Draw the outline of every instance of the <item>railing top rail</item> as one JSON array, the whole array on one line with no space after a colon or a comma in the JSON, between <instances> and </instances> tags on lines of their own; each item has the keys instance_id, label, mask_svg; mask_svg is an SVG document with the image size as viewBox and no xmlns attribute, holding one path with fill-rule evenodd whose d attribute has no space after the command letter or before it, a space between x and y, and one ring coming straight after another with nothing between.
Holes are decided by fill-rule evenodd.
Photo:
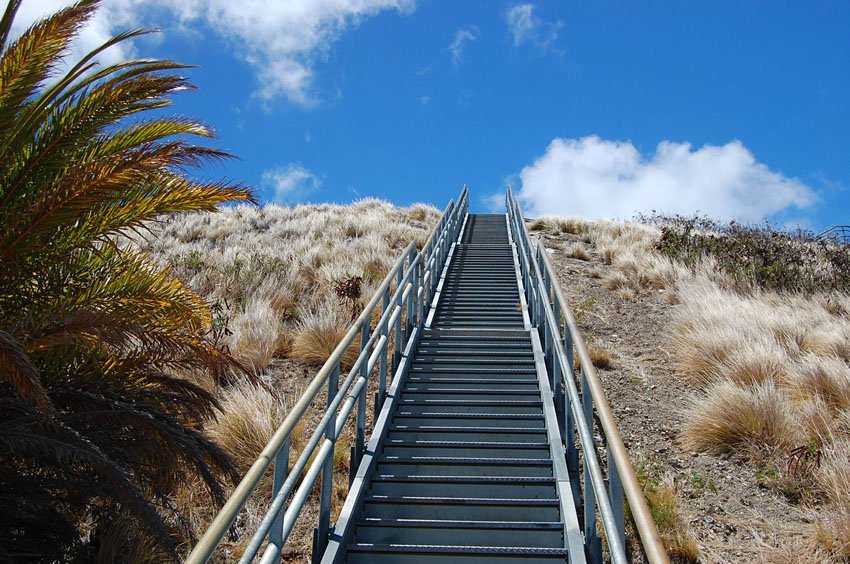
<instances>
[{"instance_id":1,"label":"railing top rail","mask_svg":"<svg viewBox=\"0 0 850 564\"><path fill-rule=\"evenodd\" d=\"M616 464L623 484L623 488L644 550L649 561L655 563L667 563L669 559L656 527L626 448L617 427L616 422L603 388L577 324L567 304L569 303L554 272L548 254L544 250L540 255L556 296L568 330L571 334L575 351L578 356L600 423L606 443ZM509 201L519 215L524 237L529 244L530 238L520 208L509 186L507 190Z\"/></svg>"},{"instance_id":2,"label":"railing top rail","mask_svg":"<svg viewBox=\"0 0 850 564\"><path fill-rule=\"evenodd\" d=\"M348 349L360 335L365 325L371 322L371 313L404 266L406 260L415 248L414 243L410 242L390 270L368 303L340 342L316 374L283 421L218 513L204 534L186 558L186 564L197 564L206 562L226 535L228 530L270 467L274 459L323 388ZM436 249L432 248L436 237L445 227L449 219L465 208L468 195L467 187L464 186L457 201L451 200L444 210L426 242L411 263L429 259Z\"/></svg>"}]
</instances>

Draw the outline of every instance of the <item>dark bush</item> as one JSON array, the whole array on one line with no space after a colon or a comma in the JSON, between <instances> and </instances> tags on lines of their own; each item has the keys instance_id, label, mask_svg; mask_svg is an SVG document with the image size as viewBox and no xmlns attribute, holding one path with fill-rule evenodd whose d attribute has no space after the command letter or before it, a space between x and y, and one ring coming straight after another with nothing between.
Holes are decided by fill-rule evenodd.
<instances>
[{"instance_id":1,"label":"dark bush","mask_svg":"<svg viewBox=\"0 0 850 564\"><path fill-rule=\"evenodd\" d=\"M694 268L703 257L714 257L721 271L729 276L742 288L756 288L779 291L807 292L844 290L850 287L850 246L831 240L820 240L813 233L804 230L784 231L766 222L754 226L736 222L722 223L703 216L667 216L654 214L650 216L638 216L640 221L658 226L662 231L655 249L664 255Z\"/></svg>"}]
</instances>

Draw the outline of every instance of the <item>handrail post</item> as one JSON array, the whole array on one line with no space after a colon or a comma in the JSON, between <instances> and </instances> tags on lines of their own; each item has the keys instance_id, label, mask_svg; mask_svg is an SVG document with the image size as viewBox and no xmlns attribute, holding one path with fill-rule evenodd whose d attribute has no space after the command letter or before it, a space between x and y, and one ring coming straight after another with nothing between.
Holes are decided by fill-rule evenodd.
<instances>
[{"instance_id":1,"label":"handrail post","mask_svg":"<svg viewBox=\"0 0 850 564\"><path fill-rule=\"evenodd\" d=\"M288 475L288 467L291 441L287 439L276 454L274 460L272 499L278 495ZM269 533L269 546L279 554L282 549L283 515L282 513L277 516L273 523Z\"/></svg>"},{"instance_id":2,"label":"handrail post","mask_svg":"<svg viewBox=\"0 0 850 564\"><path fill-rule=\"evenodd\" d=\"M403 339L402 330L402 315L399 315L395 323L394 351L393 353L392 372L395 373L399 366L401 361L402 351L402 343ZM402 285L404 268L399 268L396 279L396 284L397 292L399 292L399 304L404 310L400 296L403 291Z\"/></svg>"},{"instance_id":3,"label":"handrail post","mask_svg":"<svg viewBox=\"0 0 850 564\"><path fill-rule=\"evenodd\" d=\"M410 263L413 267L410 277L409 283L411 283L412 290L407 303L407 314L404 338L405 344L412 333L413 328L416 322L415 316L416 312L414 306L418 291L419 285L418 281L419 261L411 257L410 259Z\"/></svg>"},{"instance_id":4,"label":"handrail post","mask_svg":"<svg viewBox=\"0 0 850 564\"><path fill-rule=\"evenodd\" d=\"M352 452L350 470L350 484L356 475L357 469L361 460L365 446L365 428L366 406L366 385L357 396L357 407L356 424L355 443L352 448ZM360 351L363 352L368 345L370 333L370 324L368 321L361 327L360 346ZM368 371L367 362L362 362L360 369L360 376L368 381Z\"/></svg>"},{"instance_id":5,"label":"handrail post","mask_svg":"<svg viewBox=\"0 0 850 564\"><path fill-rule=\"evenodd\" d=\"M614 515L617 533L620 537L621 545L625 546L624 501L624 490L617 463L610 448L607 448L608 471L609 481L609 496L610 502Z\"/></svg>"},{"instance_id":6,"label":"handrail post","mask_svg":"<svg viewBox=\"0 0 850 564\"><path fill-rule=\"evenodd\" d=\"M374 405L376 420L383 404L386 393L386 389L388 368L388 358L390 354L388 343L380 354L379 375L379 387ZM388 286L384 293L382 305L382 314L388 310L390 302L390 290ZM379 335L389 337L389 330L388 325L389 319L379 327Z\"/></svg>"},{"instance_id":7,"label":"handrail post","mask_svg":"<svg viewBox=\"0 0 850 564\"><path fill-rule=\"evenodd\" d=\"M594 563L602 562L601 540L598 534L596 523L596 514L597 504L595 491L591 485L591 475L586 453L585 458L583 488L585 542L589 560ZM593 434L593 399L589 389L583 365L580 369L581 377L581 401L585 419L590 427L591 435Z\"/></svg>"},{"instance_id":8,"label":"handrail post","mask_svg":"<svg viewBox=\"0 0 850 564\"><path fill-rule=\"evenodd\" d=\"M333 454L325 461L322 473L322 478L320 496L320 510L318 526L314 531L313 551L312 560L315 563L319 561L327 545L330 528L330 518L333 487L334 458ZM336 396L338 389L340 366L338 362L328 378L327 404L329 409ZM335 421L332 417L326 426L325 437L333 443L335 452L337 438L335 431Z\"/></svg>"}]
</instances>

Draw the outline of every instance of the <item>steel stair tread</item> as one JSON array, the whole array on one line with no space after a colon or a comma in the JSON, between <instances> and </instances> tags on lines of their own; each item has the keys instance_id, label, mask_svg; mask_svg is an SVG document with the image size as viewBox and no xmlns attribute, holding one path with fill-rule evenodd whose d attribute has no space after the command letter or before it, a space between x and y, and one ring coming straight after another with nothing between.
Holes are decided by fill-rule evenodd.
<instances>
[{"instance_id":1,"label":"steel stair tread","mask_svg":"<svg viewBox=\"0 0 850 564\"><path fill-rule=\"evenodd\" d=\"M358 544L351 543L345 547L350 551L407 553L414 552L420 552L428 554L439 553L463 554L500 555L531 555L566 557L570 554L565 548L517 547L481 546L449 545L414 545L392 544L372 544L368 543Z\"/></svg>"},{"instance_id":2,"label":"steel stair tread","mask_svg":"<svg viewBox=\"0 0 850 564\"><path fill-rule=\"evenodd\" d=\"M393 482L405 482L418 483L422 482L437 483L465 483L504 484L529 484L556 485L556 480L552 477L526 476L463 476L441 475L406 475L402 476L387 474L378 474L372 479L376 481Z\"/></svg>"},{"instance_id":3,"label":"steel stair tread","mask_svg":"<svg viewBox=\"0 0 850 564\"><path fill-rule=\"evenodd\" d=\"M563 524L559 522L521 521L477 521L414 519L402 518L394 519L367 517L357 522L357 525L396 527L451 528L462 528L475 529L479 528L494 529L518 529L541 530L563 530Z\"/></svg>"},{"instance_id":4,"label":"steel stair tread","mask_svg":"<svg viewBox=\"0 0 850 564\"><path fill-rule=\"evenodd\" d=\"M552 459L519 458L469 457L406 456L408 457L382 455L378 457L379 462L390 463L442 464L459 465L473 464L486 465L527 466L552 466Z\"/></svg>"}]
</instances>

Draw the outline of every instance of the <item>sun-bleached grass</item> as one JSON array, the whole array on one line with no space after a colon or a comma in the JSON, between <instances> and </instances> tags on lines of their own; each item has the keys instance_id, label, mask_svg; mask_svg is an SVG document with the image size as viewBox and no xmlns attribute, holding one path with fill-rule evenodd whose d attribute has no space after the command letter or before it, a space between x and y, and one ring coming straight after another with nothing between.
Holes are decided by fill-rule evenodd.
<instances>
[{"instance_id":1,"label":"sun-bleached grass","mask_svg":"<svg viewBox=\"0 0 850 564\"><path fill-rule=\"evenodd\" d=\"M785 451L796 444L797 435L792 423L791 400L790 396L771 382L748 385L743 385L727 380L716 381L703 395L695 397L689 409L680 438L681 445L688 450L722 454L727 452L754 454L763 449L769 449L773 452Z\"/></svg>"},{"instance_id":2,"label":"sun-bleached grass","mask_svg":"<svg viewBox=\"0 0 850 564\"><path fill-rule=\"evenodd\" d=\"M564 251L565 256L578 260L585 261L589 261L592 257L583 244L579 243L565 244Z\"/></svg>"},{"instance_id":3,"label":"sun-bleached grass","mask_svg":"<svg viewBox=\"0 0 850 564\"><path fill-rule=\"evenodd\" d=\"M274 432L283 421L289 408L281 398L275 396L265 388L244 381L240 381L224 390L221 396L222 413L207 426L208 433L231 455L242 473L248 469L271 438Z\"/></svg>"},{"instance_id":4,"label":"sun-bleached grass","mask_svg":"<svg viewBox=\"0 0 850 564\"><path fill-rule=\"evenodd\" d=\"M660 252L662 230L653 225L603 220L585 223L579 238L601 265L595 271L607 288L624 300L636 300L644 289L665 289L664 300L675 306L664 340L676 373L694 388L684 414L679 443L687 450L726 456L778 469L770 484L794 503L815 503L819 510L812 536L811 553L846 561L850 556L850 481L850 324L850 292L845 288L826 288L806 293L774 285L779 290L768 291L759 286L758 280L783 281L767 271L752 277L741 277L739 270L729 275L729 265L707 252L682 261ZM532 227L555 234L563 233L558 218L543 218ZM567 253L580 243L573 240L562 248Z\"/></svg>"},{"instance_id":5,"label":"sun-bleached grass","mask_svg":"<svg viewBox=\"0 0 850 564\"><path fill-rule=\"evenodd\" d=\"M290 207L275 205L260 207L243 205L222 209L216 214L198 213L175 216L161 224L150 226L150 235L136 242L161 262L168 265L195 290L223 307L222 318L229 320L231 333L224 341L248 365L259 371L266 369L273 358L286 355L299 330L313 325L301 322L301 317L311 318L318 309L339 302L332 289L335 281L359 276L365 281L360 302L365 303L403 248L412 241L422 246L441 213L431 205L417 204L408 208L398 208L380 199L366 198L349 205L315 204ZM349 319L340 319L343 325L349 325Z\"/></svg>"},{"instance_id":6,"label":"sun-bleached grass","mask_svg":"<svg viewBox=\"0 0 850 564\"><path fill-rule=\"evenodd\" d=\"M285 358L322 365L351 325L352 315L368 301L400 253L412 241L421 249L441 212L425 203L402 209L372 197L346 205L325 204L288 207L275 205L226 207L214 214L200 213L176 215L161 223L148 226L149 232L124 243L140 246L215 305L212 329L221 343L268 383L276 379L273 360ZM245 384L220 386L221 382L186 373L185 377L200 384L219 397L223 410L216 420L206 421L204 431L234 457L241 472L252 464L286 414L286 406L266 389ZM185 484L171 502L184 509L188 522L176 524L181 530L190 529L197 537L217 514L201 484ZM334 457L335 465L333 508L338 512L347 492L348 462L351 433L347 431L339 438ZM270 472L240 516L239 530L254 530L269 505ZM314 490L290 541L297 558L307 554L318 501ZM318 409L311 409L291 436L293 459L302 451L320 416ZM214 561L231 561L243 552L250 536L224 540ZM344 300L333 290L339 281L362 278L361 294ZM343 361L343 368L350 367L357 356L358 339ZM300 393L299 389L281 389L281 397L292 402ZM322 396L315 403L325 405Z\"/></svg>"},{"instance_id":7,"label":"sun-bleached grass","mask_svg":"<svg viewBox=\"0 0 850 564\"><path fill-rule=\"evenodd\" d=\"M292 358L314 365L320 365L324 363L345 335L352 321L331 304L327 304L326 307L321 307L302 316L298 323L290 354ZM344 369L351 368L356 360L359 353L356 340L344 355L341 364Z\"/></svg>"},{"instance_id":8,"label":"sun-bleached grass","mask_svg":"<svg viewBox=\"0 0 850 564\"><path fill-rule=\"evenodd\" d=\"M590 224L588 220L576 217L550 217L548 216L535 219L529 223L529 230L534 231L546 231L557 234L564 233L579 235L586 233Z\"/></svg>"},{"instance_id":9,"label":"sun-bleached grass","mask_svg":"<svg viewBox=\"0 0 850 564\"><path fill-rule=\"evenodd\" d=\"M815 545L829 554L834 560L847 561L850 557L850 441L842 439L825 448L815 478L830 502L830 507L820 515L816 523L816 531L814 537Z\"/></svg>"}]
</instances>

